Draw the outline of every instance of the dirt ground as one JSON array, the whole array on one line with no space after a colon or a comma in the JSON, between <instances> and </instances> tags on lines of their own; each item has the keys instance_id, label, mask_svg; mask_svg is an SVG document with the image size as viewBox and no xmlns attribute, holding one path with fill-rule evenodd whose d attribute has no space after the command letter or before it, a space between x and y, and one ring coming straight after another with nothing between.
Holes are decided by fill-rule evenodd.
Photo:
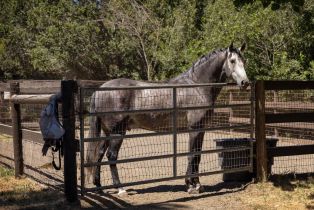
<instances>
[{"instance_id":1,"label":"dirt ground","mask_svg":"<svg viewBox=\"0 0 314 210\"><path fill-rule=\"evenodd\" d=\"M114 191L109 191L95 196L91 194L80 201L83 208L94 208L96 203L100 208L116 208L139 209L314 209L314 181L305 181L306 187L300 187L300 181L281 181L276 179L274 183L254 184L253 182L247 183L234 182L230 183L219 182L213 185L210 184L211 180L216 177L210 176L201 179L205 187L205 192L197 195L191 195L185 192L185 188L183 184L183 180L159 183L159 184L144 185L128 189L129 195L120 198Z\"/></svg>"},{"instance_id":2,"label":"dirt ground","mask_svg":"<svg viewBox=\"0 0 314 210\"><path fill-rule=\"evenodd\" d=\"M27 166L25 170L31 178L16 180L10 175L0 179L0 209L91 209L157 209L239 209L243 210L248 209L314 209L314 183L313 179L300 180L280 178L272 182L262 184L246 183L223 183L220 175L213 175L200 178L206 192L196 195L191 195L185 192L184 180L179 180L127 187L129 195L120 197L114 189L106 190L101 193L89 193L83 197L79 197L79 202L71 205L64 201L64 197L61 191L63 182L62 171L57 172L50 167L51 156L41 157L41 146L25 140L24 145L24 160ZM121 159L128 158L128 154L133 154L134 157L141 157L147 155L159 155L172 152L171 136L158 139L158 145L155 138L137 139L125 142L122 149ZM135 163L126 165L121 164L121 177L123 181L136 181L148 178L157 178L171 175L172 165L159 160L136 165ZM275 159L273 169L281 174L292 170L296 172L313 171L313 155ZM0 160L7 165L12 165L13 158L12 143L9 139L3 138L0 142ZM219 170L217 154L203 155L202 162L203 171ZM186 156L182 159L178 161L178 171L179 175L186 172ZM104 184L112 184L110 173L105 167L102 173ZM184 135L179 140L178 148L179 152L185 152L187 147ZM207 135L205 139L215 139L223 137L228 137L231 133L217 133L212 136ZM208 149L215 148L212 141L204 141L204 148ZM243 137L243 133L236 135L232 132L232 136Z\"/></svg>"},{"instance_id":3,"label":"dirt ground","mask_svg":"<svg viewBox=\"0 0 314 210\"><path fill-rule=\"evenodd\" d=\"M8 210L23 209L35 210L56 209L96 209L137 209L141 210L152 209L160 210L165 209L242 209L240 210L267 209L314 209L314 178L298 179L278 178L271 182L261 184L232 182L234 183L220 183L213 185L208 184L213 177L203 177L202 181L205 187L205 192L197 195L191 195L186 193L183 184L183 180L157 183L128 188L129 195L119 197L114 189L94 194L90 193L83 197L79 197L79 202L70 204L65 201L62 192L47 187L39 184L27 178L15 180L12 173L7 176L0 178L0 209Z\"/></svg>"},{"instance_id":4,"label":"dirt ground","mask_svg":"<svg viewBox=\"0 0 314 210\"><path fill-rule=\"evenodd\" d=\"M84 199L82 200L81 205L88 208L91 200L101 207L104 208L119 208L124 207L134 209L211 209L234 209L236 208L241 209L245 204L234 198L235 194L240 191L245 189L246 185L239 183L235 183L226 185L222 183L214 185L205 185L205 193L194 195L187 194L182 179L170 182L166 182L142 186L138 186L128 189L129 195L121 197L117 196L113 190L103 193L101 197L89 195Z\"/></svg>"}]
</instances>

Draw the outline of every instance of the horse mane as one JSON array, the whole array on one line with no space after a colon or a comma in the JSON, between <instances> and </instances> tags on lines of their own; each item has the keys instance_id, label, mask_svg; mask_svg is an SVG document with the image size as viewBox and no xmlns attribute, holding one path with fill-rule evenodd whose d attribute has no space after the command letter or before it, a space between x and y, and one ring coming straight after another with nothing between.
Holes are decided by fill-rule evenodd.
<instances>
[{"instance_id":1,"label":"horse mane","mask_svg":"<svg viewBox=\"0 0 314 210\"><path fill-rule=\"evenodd\" d=\"M210 59L218 55L219 53L224 52L229 48L221 48L216 50L215 50L211 52L210 52L206 55L201 56L199 60L198 60L194 63L193 64L191 68L190 69L189 68L187 72L191 71L190 70L194 71L194 68L201 66L201 65ZM239 49L237 48L234 48L230 49L230 51L236 53L243 59L243 57Z\"/></svg>"},{"instance_id":2,"label":"horse mane","mask_svg":"<svg viewBox=\"0 0 314 210\"><path fill-rule=\"evenodd\" d=\"M226 49L227 48L222 48L220 49L215 50L211 52L210 52L206 55L201 56L201 58L194 63L193 64L192 66L189 70L200 66L207 61L215 56L216 56L220 53L225 51Z\"/></svg>"},{"instance_id":3,"label":"horse mane","mask_svg":"<svg viewBox=\"0 0 314 210\"><path fill-rule=\"evenodd\" d=\"M195 70L197 71L198 68L204 64L208 62L217 56L221 53L226 51L230 48L221 48L210 52L207 54L202 56L195 62L192 65L189 69L183 72L176 77L165 81L163 82L170 82L177 79L177 78L189 76L194 74ZM241 52L240 52L238 48L233 48L229 51L236 53L242 58Z\"/></svg>"}]
</instances>

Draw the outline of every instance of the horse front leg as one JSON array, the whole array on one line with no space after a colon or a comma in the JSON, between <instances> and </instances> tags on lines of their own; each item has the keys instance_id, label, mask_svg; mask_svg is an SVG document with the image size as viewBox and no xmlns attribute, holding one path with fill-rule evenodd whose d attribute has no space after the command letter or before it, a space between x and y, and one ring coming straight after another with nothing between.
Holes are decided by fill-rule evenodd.
<instances>
[{"instance_id":1,"label":"horse front leg","mask_svg":"<svg viewBox=\"0 0 314 210\"><path fill-rule=\"evenodd\" d=\"M106 155L109 161L116 161L118 158L118 154L122 144L123 140L123 139L122 135L118 134L110 135L112 136L121 136L121 138L115 139L110 140L109 147ZM122 187L120 187L121 184L118 171L116 164L117 163L110 163L110 169L113 181L113 184L118 187L119 193L118 191L118 195L123 195L127 193L125 189Z\"/></svg>"},{"instance_id":2,"label":"horse front leg","mask_svg":"<svg viewBox=\"0 0 314 210\"><path fill-rule=\"evenodd\" d=\"M204 132L192 132L194 133L189 133L189 152L193 153L194 152L199 152L202 150L202 146L204 137ZM190 154L188 157L188 165L186 174L188 175L192 175L200 173L199 172L199 166L201 159L201 154ZM204 189L202 185L200 183L198 175L197 177L189 177L185 179L186 184L188 193L193 194L200 193L204 191Z\"/></svg>"}]
</instances>

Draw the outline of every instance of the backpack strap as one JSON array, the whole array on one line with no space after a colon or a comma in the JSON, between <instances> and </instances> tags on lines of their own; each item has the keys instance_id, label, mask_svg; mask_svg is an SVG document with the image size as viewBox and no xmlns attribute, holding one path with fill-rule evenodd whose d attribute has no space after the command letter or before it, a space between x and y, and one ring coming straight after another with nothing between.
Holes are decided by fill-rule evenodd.
<instances>
[{"instance_id":1,"label":"backpack strap","mask_svg":"<svg viewBox=\"0 0 314 210\"><path fill-rule=\"evenodd\" d=\"M52 153L53 158L52 163L53 166L55 170L60 170L61 168L61 153L60 155L61 150L60 149L58 150L59 152L58 162L59 166L56 165L54 158L54 150Z\"/></svg>"}]
</instances>

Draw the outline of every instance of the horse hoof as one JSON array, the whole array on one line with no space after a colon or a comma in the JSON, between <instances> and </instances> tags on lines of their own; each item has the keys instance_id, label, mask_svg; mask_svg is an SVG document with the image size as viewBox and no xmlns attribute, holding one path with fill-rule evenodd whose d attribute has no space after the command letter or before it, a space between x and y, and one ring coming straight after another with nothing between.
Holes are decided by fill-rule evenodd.
<instances>
[{"instance_id":1,"label":"horse hoof","mask_svg":"<svg viewBox=\"0 0 314 210\"><path fill-rule=\"evenodd\" d=\"M121 188L119 188L118 191L118 196L120 196L120 197L128 195L127 191L125 189Z\"/></svg>"},{"instance_id":2,"label":"horse hoof","mask_svg":"<svg viewBox=\"0 0 314 210\"><path fill-rule=\"evenodd\" d=\"M194 187L195 186L190 186L187 191L189 194L199 194L204 192L204 187L202 185L198 184Z\"/></svg>"},{"instance_id":3,"label":"horse hoof","mask_svg":"<svg viewBox=\"0 0 314 210\"><path fill-rule=\"evenodd\" d=\"M192 185L191 184L188 188L187 192L190 194L199 194L199 190L195 187Z\"/></svg>"},{"instance_id":4,"label":"horse hoof","mask_svg":"<svg viewBox=\"0 0 314 210\"><path fill-rule=\"evenodd\" d=\"M199 194L199 191L194 187L189 188L187 191L189 194Z\"/></svg>"},{"instance_id":5,"label":"horse hoof","mask_svg":"<svg viewBox=\"0 0 314 210\"><path fill-rule=\"evenodd\" d=\"M203 193L205 191L204 187L200 184L196 184L195 190L196 189L199 193Z\"/></svg>"}]
</instances>

